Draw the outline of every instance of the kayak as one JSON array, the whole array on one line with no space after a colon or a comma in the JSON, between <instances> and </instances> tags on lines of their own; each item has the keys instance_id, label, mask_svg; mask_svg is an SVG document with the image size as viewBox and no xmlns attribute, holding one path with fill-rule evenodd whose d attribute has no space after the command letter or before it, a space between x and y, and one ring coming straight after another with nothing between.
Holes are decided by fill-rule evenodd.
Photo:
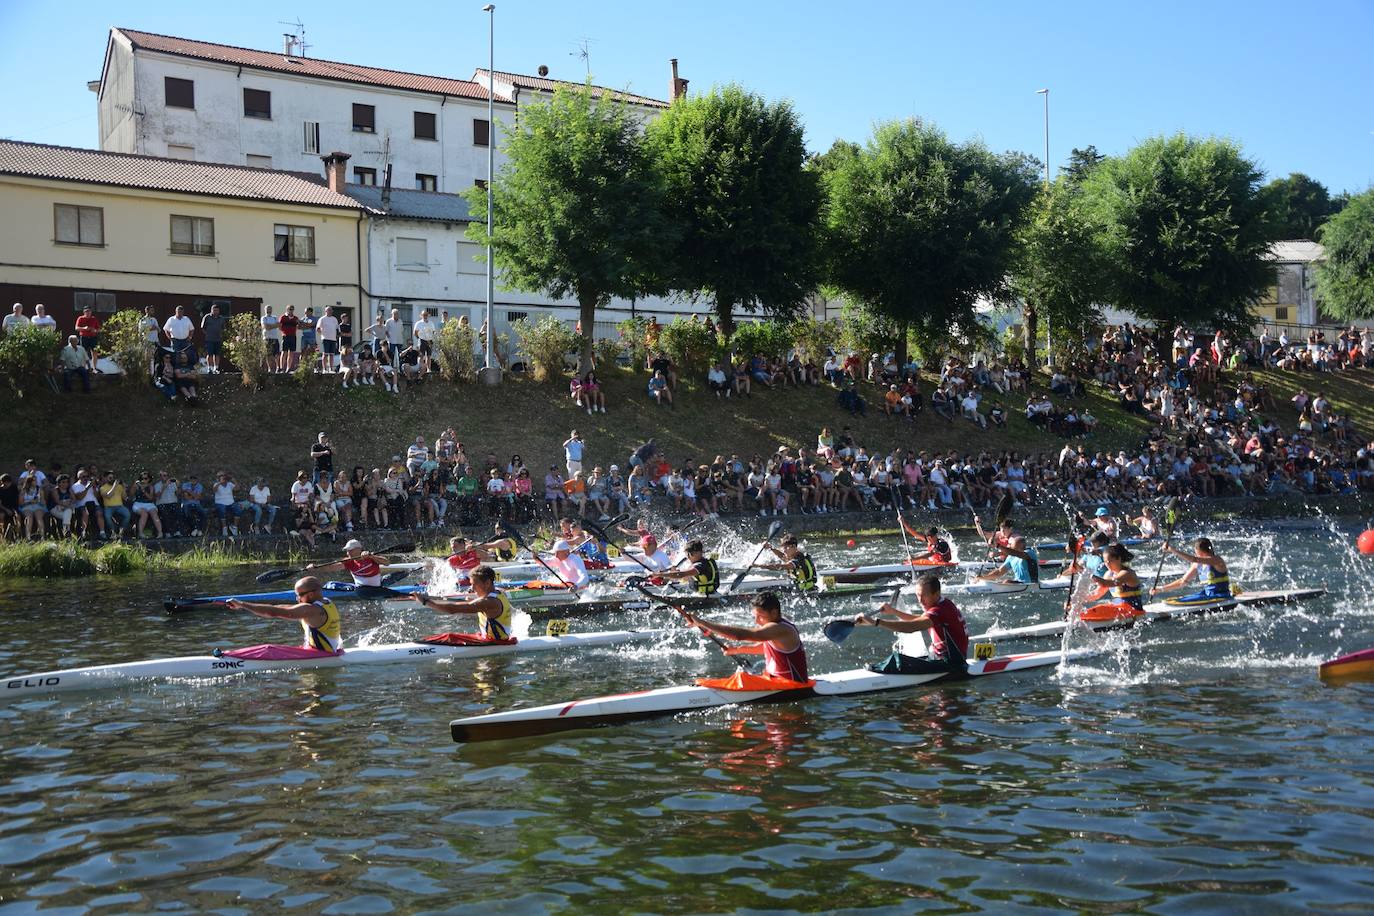
<instances>
[{"instance_id":1,"label":"kayak","mask_svg":"<svg viewBox=\"0 0 1374 916\"><path fill-rule=\"evenodd\" d=\"M1163 601L1146 604L1142 614L1131 617L1120 617L1097 620L1080 619L1075 625L1097 631L1131 627L1139 623L1165 620L1232 610L1238 607L1249 607L1308 601L1326 594L1326 588L1312 588L1247 592L1231 598L1180 605ZM1062 619L1048 622L1007 629L994 629L978 635L969 637L970 643L992 642L1061 636L1070 625Z\"/></svg>"},{"instance_id":2,"label":"kayak","mask_svg":"<svg viewBox=\"0 0 1374 916\"><path fill-rule=\"evenodd\" d=\"M500 740L591 728L715 707L798 701L820 697L845 696L900 690L938 681L960 680L1060 664L1066 657L1075 658L1093 653L1087 650L1067 654L1055 651L1006 656L969 662L966 673L943 670L917 674L881 674L865 668L818 675L807 686L785 681L786 687L742 690L703 685L671 687L570 701L454 719L450 724L453 741L461 743ZM756 684L767 679L751 677L749 683Z\"/></svg>"},{"instance_id":3,"label":"kayak","mask_svg":"<svg viewBox=\"0 0 1374 916\"><path fill-rule=\"evenodd\" d=\"M322 584L324 597L337 601L375 600L408 595L424 591L425 585L370 586L338 581L329 581ZM278 591L210 596L205 595L176 597L164 600L164 608L169 613L198 609L234 600L257 602L274 602L291 601L297 599L293 588Z\"/></svg>"},{"instance_id":4,"label":"kayak","mask_svg":"<svg viewBox=\"0 0 1374 916\"><path fill-rule=\"evenodd\" d=\"M837 583L861 583L928 573L944 576L957 571L982 572L995 567L996 562L978 561L959 561L948 564L904 563L867 565L844 567L830 567L819 569L817 575L822 578L829 579ZM1064 565L1065 560L1040 560L1041 569L1058 569Z\"/></svg>"},{"instance_id":5,"label":"kayak","mask_svg":"<svg viewBox=\"0 0 1374 916\"><path fill-rule=\"evenodd\" d=\"M1048 542L1035 545L1035 549L1042 551L1064 551L1068 549L1068 542ZM1137 538L1124 538L1115 540L1114 543L1118 543L1124 546L1137 546L1148 543L1153 539Z\"/></svg>"},{"instance_id":6,"label":"kayak","mask_svg":"<svg viewBox=\"0 0 1374 916\"><path fill-rule=\"evenodd\" d=\"M561 649L617 645L655 640L671 632L667 630L623 630L529 637L513 641L454 645L419 640L348 648L336 654L318 653L295 646L266 646L216 652L209 655L174 657L49 671L0 679L0 704L65 691L119 688L141 680L178 678L222 678L256 671L325 668L370 664L431 661L446 658L471 658L534 653ZM235 657L239 653L257 657Z\"/></svg>"},{"instance_id":7,"label":"kayak","mask_svg":"<svg viewBox=\"0 0 1374 916\"><path fill-rule=\"evenodd\" d=\"M1319 668L1319 677L1330 684L1356 680L1374 680L1374 647L1344 655L1322 663Z\"/></svg>"}]
</instances>

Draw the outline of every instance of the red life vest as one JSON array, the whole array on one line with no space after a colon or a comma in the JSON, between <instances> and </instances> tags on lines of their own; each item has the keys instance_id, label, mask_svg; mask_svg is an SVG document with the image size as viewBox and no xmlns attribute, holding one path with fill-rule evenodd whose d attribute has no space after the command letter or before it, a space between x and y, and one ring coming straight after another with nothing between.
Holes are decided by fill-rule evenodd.
<instances>
[{"instance_id":1,"label":"red life vest","mask_svg":"<svg viewBox=\"0 0 1374 916\"><path fill-rule=\"evenodd\" d=\"M448 562L451 567L457 570L467 571L475 568L481 564L481 560L476 551L469 549L462 553L453 555L448 558Z\"/></svg>"},{"instance_id":2,"label":"red life vest","mask_svg":"<svg viewBox=\"0 0 1374 916\"><path fill-rule=\"evenodd\" d=\"M771 641L763 643L763 652L765 659L765 672L769 675L794 681L803 682L809 680L806 653L798 633L798 645L796 649L786 652L775 647ZM784 619L780 621L796 634L796 627L789 621Z\"/></svg>"},{"instance_id":3,"label":"red life vest","mask_svg":"<svg viewBox=\"0 0 1374 916\"><path fill-rule=\"evenodd\" d=\"M355 583L359 585L379 586L381 582L381 569L375 557L365 555L357 559L347 558L342 561L342 566L351 573Z\"/></svg>"}]
</instances>

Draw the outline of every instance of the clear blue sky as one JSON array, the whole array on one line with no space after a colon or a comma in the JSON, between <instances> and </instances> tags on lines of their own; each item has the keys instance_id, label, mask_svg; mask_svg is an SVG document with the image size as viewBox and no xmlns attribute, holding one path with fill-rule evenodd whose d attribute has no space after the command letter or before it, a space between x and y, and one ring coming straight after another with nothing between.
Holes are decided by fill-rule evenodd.
<instances>
[{"instance_id":1,"label":"clear blue sky","mask_svg":"<svg viewBox=\"0 0 1374 916\"><path fill-rule=\"evenodd\" d=\"M497 0L497 67L527 73L546 63L557 77L581 79L585 71L576 46L588 38L595 82L663 97L668 89L668 59L676 56L694 91L733 80L770 98L790 98L805 120L809 147L823 150L836 138L864 140L875 121L918 115L936 123L957 140L980 135L992 148L1042 153L1041 87L1050 87L1051 161L1058 167L1072 147L1095 144L1104 153L1121 153L1143 137L1177 131L1233 137L1271 176L1303 171L1337 191L1362 191L1374 181L1374 0L1320 0L1312 6L1263 0L1128 2L849 2L738 0L579 3L566 0ZM96 144L95 100L84 84L99 76L108 27L114 25L256 48L280 48L281 19L303 19L314 57L466 78L487 59L486 20L481 1L400 3L239 1L221 5L149 0L128 4L0 0L0 136L88 147Z\"/></svg>"}]
</instances>

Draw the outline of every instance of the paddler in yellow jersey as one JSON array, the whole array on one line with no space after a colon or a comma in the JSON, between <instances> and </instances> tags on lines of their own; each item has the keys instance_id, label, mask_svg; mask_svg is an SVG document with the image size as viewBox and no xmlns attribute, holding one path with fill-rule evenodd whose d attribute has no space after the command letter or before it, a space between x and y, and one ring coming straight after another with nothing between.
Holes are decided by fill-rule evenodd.
<instances>
[{"instance_id":1,"label":"paddler in yellow jersey","mask_svg":"<svg viewBox=\"0 0 1374 916\"><path fill-rule=\"evenodd\" d=\"M419 604L441 613L450 614L476 614L480 637L489 640L507 640L511 638L512 618L512 607L509 597L495 588L495 572L490 566L482 565L472 570L469 575L474 597L463 600L436 600L424 594L415 594L411 597Z\"/></svg>"},{"instance_id":2,"label":"paddler in yellow jersey","mask_svg":"<svg viewBox=\"0 0 1374 916\"><path fill-rule=\"evenodd\" d=\"M1203 603L1232 597L1228 564L1216 552L1209 538L1199 536L1194 543L1195 554L1190 554L1180 550L1167 543L1161 549L1193 565L1178 580L1151 589L1152 595L1165 591L1180 589L1196 579L1201 588L1196 592L1179 599L1174 599L1174 603Z\"/></svg>"},{"instance_id":3,"label":"paddler in yellow jersey","mask_svg":"<svg viewBox=\"0 0 1374 916\"><path fill-rule=\"evenodd\" d=\"M342 642L340 614L333 601L324 597L320 580L311 575L297 580L294 589L298 602L292 605L280 605L231 599L225 603L230 609L247 611L261 617L299 621L304 633L303 647L329 653L338 653Z\"/></svg>"},{"instance_id":4,"label":"paddler in yellow jersey","mask_svg":"<svg viewBox=\"0 0 1374 916\"><path fill-rule=\"evenodd\" d=\"M495 537L491 540L478 545L476 549L483 550L500 562L511 562L517 558L519 547L515 540L505 534L505 530L498 524L495 529Z\"/></svg>"},{"instance_id":5,"label":"paddler in yellow jersey","mask_svg":"<svg viewBox=\"0 0 1374 916\"><path fill-rule=\"evenodd\" d=\"M796 537L788 533L780 541L779 548L766 541L764 546L781 560L777 563L759 564L762 569L785 570L791 573L797 590L805 592L815 591L818 583L816 567L813 560L801 550Z\"/></svg>"}]
</instances>

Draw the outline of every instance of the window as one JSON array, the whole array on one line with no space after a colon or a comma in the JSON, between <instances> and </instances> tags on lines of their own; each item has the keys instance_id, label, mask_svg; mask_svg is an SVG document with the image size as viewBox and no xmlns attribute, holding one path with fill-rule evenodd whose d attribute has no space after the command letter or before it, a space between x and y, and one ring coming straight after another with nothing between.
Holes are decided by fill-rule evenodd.
<instances>
[{"instance_id":1,"label":"window","mask_svg":"<svg viewBox=\"0 0 1374 916\"><path fill-rule=\"evenodd\" d=\"M214 243L214 219L208 218L172 215L170 219L171 223L171 251L175 254L206 256L213 256L215 252Z\"/></svg>"},{"instance_id":2,"label":"window","mask_svg":"<svg viewBox=\"0 0 1374 916\"><path fill-rule=\"evenodd\" d=\"M194 110L194 81L169 76L164 78L165 101L166 107L174 107Z\"/></svg>"},{"instance_id":3,"label":"window","mask_svg":"<svg viewBox=\"0 0 1374 916\"><path fill-rule=\"evenodd\" d=\"M167 149L167 155L169 158L192 161L194 160L194 147L185 145L168 144Z\"/></svg>"},{"instance_id":4,"label":"window","mask_svg":"<svg viewBox=\"0 0 1374 916\"><path fill-rule=\"evenodd\" d=\"M427 241L421 238L396 238L396 265L397 269L422 270L428 270Z\"/></svg>"},{"instance_id":5,"label":"window","mask_svg":"<svg viewBox=\"0 0 1374 916\"><path fill-rule=\"evenodd\" d=\"M423 191L437 191L437 176L430 174L417 173L415 177L415 189Z\"/></svg>"},{"instance_id":6,"label":"window","mask_svg":"<svg viewBox=\"0 0 1374 916\"><path fill-rule=\"evenodd\" d=\"M436 127L436 114L416 111L414 115L414 138L419 139L435 140L437 136Z\"/></svg>"},{"instance_id":7,"label":"window","mask_svg":"<svg viewBox=\"0 0 1374 916\"><path fill-rule=\"evenodd\" d=\"M1279 306L1275 308L1275 321L1287 321L1289 318L1289 308L1285 306Z\"/></svg>"},{"instance_id":8,"label":"window","mask_svg":"<svg viewBox=\"0 0 1374 916\"><path fill-rule=\"evenodd\" d=\"M490 142L490 122L485 119L473 119L473 142L475 146L488 146Z\"/></svg>"},{"instance_id":9,"label":"window","mask_svg":"<svg viewBox=\"0 0 1374 916\"><path fill-rule=\"evenodd\" d=\"M271 120L271 95L270 91L255 89L243 88L243 112L245 117L265 119Z\"/></svg>"},{"instance_id":10,"label":"window","mask_svg":"<svg viewBox=\"0 0 1374 916\"><path fill-rule=\"evenodd\" d=\"M55 230L55 242L64 244L99 247L104 246L103 221L103 208L59 204L54 204Z\"/></svg>"},{"instance_id":11,"label":"window","mask_svg":"<svg viewBox=\"0 0 1374 916\"><path fill-rule=\"evenodd\" d=\"M486 179L478 178L474 180L474 185L479 188L485 189L487 185Z\"/></svg>"},{"instance_id":12,"label":"window","mask_svg":"<svg viewBox=\"0 0 1374 916\"><path fill-rule=\"evenodd\" d=\"M354 172L355 178L355 182L360 185L373 186L377 185L377 171L375 168L359 167L355 167Z\"/></svg>"},{"instance_id":13,"label":"window","mask_svg":"<svg viewBox=\"0 0 1374 916\"><path fill-rule=\"evenodd\" d=\"M246 154L246 164L251 167L260 168L272 168L272 157L269 155L253 154Z\"/></svg>"},{"instance_id":14,"label":"window","mask_svg":"<svg viewBox=\"0 0 1374 916\"><path fill-rule=\"evenodd\" d=\"M109 292L83 291L74 291L74 307L77 314L88 307L99 313L113 313L117 310L116 303L116 294Z\"/></svg>"},{"instance_id":15,"label":"window","mask_svg":"<svg viewBox=\"0 0 1374 916\"><path fill-rule=\"evenodd\" d=\"M485 252L483 247L473 242L460 240L457 244L457 273L461 275L485 275L486 269L484 258Z\"/></svg>"},{"instance_id":16,"label":"window","mask_svg":"<svg viewBox=\"0 0 1374 916\"><path fill-rule=\"evenodd\" d=\"M506 321L512 324L517 321L528 319L529 313L525 311L506 311Z\"/></svg>"},{"instance_id":17,"label":"window","mask_svg":"<svg viewBox=\"0 0 1374 916\"><path fill-rule=\"evenodd\" d=\"M314 263L315 259L314 228L310 227L276 224L274 232L274 260L281 262Z\"/></svg>"},{"instance_id":18,"label":"window","mask_svg":"<svg viewBox=\"0 0 1374 916\"><path fill-rule=\"evenodd\" d=\"M360 132L375 133L375 106L355 103L352 105L353 131Z\"/></svg>"},{"instance_id":19,"label":"window","mask_svg":"<svg viewBox=\"0 0 1374 916\"><path fill-rule=\"evenodd\" d=\"M308 153L318 153L320 148L320 127L319 122L311 121L305 121L303 127L303 152Z\"/></svg>"}]
</instances>

